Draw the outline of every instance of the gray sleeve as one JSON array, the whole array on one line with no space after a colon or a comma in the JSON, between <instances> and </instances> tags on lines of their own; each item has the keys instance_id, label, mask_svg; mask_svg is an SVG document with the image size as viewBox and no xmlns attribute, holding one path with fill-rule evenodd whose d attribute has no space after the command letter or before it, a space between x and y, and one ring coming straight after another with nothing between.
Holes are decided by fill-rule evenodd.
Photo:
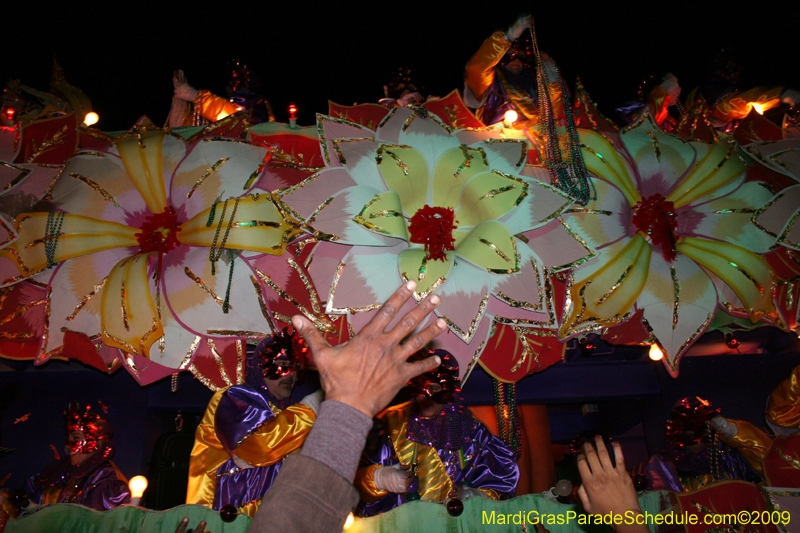
<instances>
[{"instance_id":1,"label":"gray sleeve","mask_svg":"<svg viewBox=\"0 0 800 533\"><path fill-rule=\"evenodd\" d=\"M365 444L367 435L372 426L372 421L369 417L357 410L345 404L335 401L329 400L322 403L319 413L313 427L302 448L301 455L313 458L323 463L338 473L345 479L352 482L356 472L361 454Z\"/></svg>"}]
</instances>

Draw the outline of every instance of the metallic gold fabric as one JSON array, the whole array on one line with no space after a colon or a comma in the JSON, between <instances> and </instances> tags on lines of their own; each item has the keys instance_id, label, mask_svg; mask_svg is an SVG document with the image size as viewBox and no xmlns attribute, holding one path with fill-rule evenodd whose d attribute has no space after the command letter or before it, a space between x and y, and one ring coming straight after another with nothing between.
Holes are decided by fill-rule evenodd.
<instances>
[{"instance_id":1,"label":"metallic gold fabric","mask_svg":"<svg viewBox=\"0 0 800 533\"><path fill-rule=\"evenodd\" d=\"M448 495L453 489L453 485L435 448L413 442L407 438L407 424L411 407L411 403L385 411L388 426L392 429L391 436L397 456L401 464L410 465L413 461L413 456L416 449L421 500L441 502L446 500Z\"/></svg>"},{"instance_id":2,"label":"metallic gold fabric","mask_svg":"<svg viewBox=\"0 0 800 533\"><path fill-rule=\"evenodd\" d=\"M773 391L769 398L766 415L768 420L777 425L790 428L800 428L800 366L794 368L789 378L780 383Z\"/></svg>"},{"instance_id":3,"label":"metallic gold fabric","mask_svg":"<svg viewBox=\"0 0 800 533\"><path fill-rule=\"evenodd\" d=\"M374 474L377 469L383 466L379 464L375 464L370 466L358 469L354 482L354 484L359 491L362 501L369 503L373 503L377 501L388 494L389 491L378 489L374 481Z\"/></svg>"},{"instance_id":4,"label":"metallic gold fabric","mask_svg":"<svg viewBox=\"0 0 800 533\"><path fill-rule=\"evenodd\" d=\"M218 97L206 90L201 90L198 95L196 102L200 114L205 118L213 122L239 111L239 107L235 104L222 97Z\"/></svg>"},{"instance_id":5,"label":"metallic gold fabric","mask_svg":"<svg viewBox=\"0 0 800 533\"><path fill-rule=\"evenodd\" d=\"M267 466L280 460L286 455L300 448L316 417L315 413L310 407L300 404L296 404L282 411L271 405L276 416L261 426L245 440L235 451L238 456L254 466ZM231 458L223 448L216 434L215 427L215 414L221 398L227 389L223 389L214 394L196 431L195 442L190 458L189 477L187 492L187 503L212 507L218 468ZM257 509L260 502L254 502L239 509L252 517Z\"/></svg>"},{"instance_id":6,"label":"metallic gold fabric","mask_svg":"<svg viewBox=\"0 0 800 533\"><path fill-rule=\"evenodd\" d=\"M727 121L745 118L750 112L754 103L758 104L763 112L780 105L781 101L781 97L784 87L779 86L770 88L762 87L758 87L745 91L736 91L725 97L711 112L712 117L720 120Z\"/></svg>"},{"instance_id":7,"label":"metallic gold fabric","mask_svg":"<svg viewBox=\"0 0 800 533\"><path fill-rule=\"evenodd\" d=\"M722 438L724 442L733 448L738 449L752 467L757 471L759 475L763 476L763 461L772 445L772 438L763 431L752 424L742 420L731 420L727 420L738 427L737 435L731 439Z\"/></svg>"},{"instance_id":8,"label":"metallic gold fabric","mask_svg":"<svg viewBox=\"0 0 800 533\"><path fill-rule=\"evenodd\" d=\"M471 58L466 67L466 85L478 101L482 100L485 92L492 84L494 77L494 68L512 45L505 37L505 33L501 31L497 31L484 41L480 48Z\"/></svg>"}]
</instances>

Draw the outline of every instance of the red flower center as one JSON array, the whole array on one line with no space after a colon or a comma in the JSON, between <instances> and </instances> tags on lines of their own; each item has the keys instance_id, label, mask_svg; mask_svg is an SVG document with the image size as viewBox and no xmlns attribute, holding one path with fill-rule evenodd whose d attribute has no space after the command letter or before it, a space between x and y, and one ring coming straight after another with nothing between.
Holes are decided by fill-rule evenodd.
<instances>
[{"instance_id":1,"label":"red flower center","mask_svg":"<svg viewBox=\"0 0 800 533\"><path fill-rule=\"evenodd\" d=\"M456 228L453 208L433 207L426 205L417 211L410 220L409 231L411 235L410 242L424 244L428 260L446 260L446 251L453 251L455 242L452 233Z\"/></svg>"},{"instance_id":2,"label":"red flower center","mask_svg":"<svg viewBox=\"0 0 800 533\"><path fill-rule=\"evenodd\" d=\"M673 203L660 194L655 194L647 198L643 199L633 207L632 223L649 238L652 244L661 247L663 258L671 263L676 257L676 245L675 232L677 228L677 220Z\"/></svg>"},{"instance_id":3,"label":"red flower center","mask_svg":"<svg viewBox=\"0 0 800 533\"><path fill-rule=\"evenodd\" d=\"M141 231L135 234L139 243L141 253L145 253L156 251L163 254L167 253L175 248L180 244L176 234L182 229L179 227L177 214L172 207L168 207L166 210L158 214L149 215L145 220L141 227Z\"/></svg>"}]
</instances>

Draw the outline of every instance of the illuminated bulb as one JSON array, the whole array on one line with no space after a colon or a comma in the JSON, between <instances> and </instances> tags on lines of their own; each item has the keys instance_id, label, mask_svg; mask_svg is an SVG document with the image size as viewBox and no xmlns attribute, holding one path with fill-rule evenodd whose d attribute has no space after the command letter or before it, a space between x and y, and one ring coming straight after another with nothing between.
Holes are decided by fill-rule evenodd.
<instances>
[{"instance_id":1,"label":"illuminated bulb","mask_svg":"<svg viewBox=\"0 0 800 533\"><path fill-rule=\"evenodd\" d=\"M85 116L83 124L87 126L90 126L95 124L98 122L99 118L98 114L94 112L90 112L85 115Z\"/></svg>"},{"instance_id":2,"label":"illuminated bulb","mask_svg":"<svg viewBox=\"0 0 800 533\"><path fill-rule=\"evenodd\" d=\"M758 114L763 115L765 110L763 105L758 103L751 103L752 107Z\"/></svg>"},{"instance_id":3,"label":"illuminated bulb","mask_svg":"<svg viewBox=\"0 0 800 533\"><path fill-rule=\"evenodd\" d=\"M129 484L129 488L131 492L131 503L134 505L139 505L140 500L142 496L148 485L147 479L144 476L138 475L130 479Z\"/></svg>"},{"instance_id":4,"label":"illuminated bulb","mask_svg":"<svg viewBox=\"0 0 800 533\"><path fill-rule=\"evenodd\" d=\"M513 110L509 110L505 112L504 117L504 122L509 126L518 120L518 113Z\"/></svg>"},{"instance_id":5,"label":"illuminated bulb","mask_svg":"<svg viewBox=\"0 0 800 533\"><path fill-rule=\"evenodd\" d=\"M354 521L354 516L352 512L349 514L343 527L343 530L346 530L350 528Z\"/></svg>"},{"instance_id":6,"label":"illuminated bulb","mask_svg":"<svg viewBox=\"0 0 800 533\"><path fill-rule=\"evenodd\" d=\"M654 361L660 361L663 357L663 353L659 347L655 344L651 344L649 351L649 358Z\"/></svg>"}]
</instances>

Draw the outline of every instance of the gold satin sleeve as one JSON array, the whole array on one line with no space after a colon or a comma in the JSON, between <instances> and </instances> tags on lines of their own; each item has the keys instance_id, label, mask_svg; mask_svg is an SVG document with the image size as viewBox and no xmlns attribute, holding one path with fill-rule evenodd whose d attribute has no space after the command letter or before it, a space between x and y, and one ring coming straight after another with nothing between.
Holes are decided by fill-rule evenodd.
<instances>
[{"instance_id":1,"label":"gold satin sleeve","mask_svg":"<svg viewBox=\"0 0 800 533\"><path fill-rule=\"evenodd\" d=\"M732 420L727 420L738 427L737 435L731 439L722 438L724 442L733 448L738 449L751 466L763 477L763 468L762 464L772 444L772 438L763 431L752 424L742 420Z\"/></svg>"},{"instance_id":2,"label":"gold satin sleeve","mask_svg":"<svg viewBox=\"0 0 800 533\"><path fill-rule=\"evenodd\" d=\"M779 86L770 88L764 87L758 87L745 91L736 91L725 97L711 112L711 117L728 122L727 121L745 118L750 112L752 108L752 104L756 103L760 105L764 112L781 104L781 97L784 87Z\"/></svg>"},{"instance_id":3,"label":"gold satin sleeve","mask_svg":"<svg viewBox=\"0 0 800 533\"><path fill-rule=\"evenodd\" d=\"M485 92L491 85L494 79L494 68L512 45L505 37L505 33L501 31L497 31L484 41L480 48L472 57L467 64L465 74L465 79L466 85L478 101L482 101Z\"/></svg>"},{"instance_id":4,"label":"gold satin sleeve","mask_svg":"<svg viewBox=\"0 0 800 533\"><path fill-rule=\"evenodd\" d=\"M377 501L388 494L388 491L380 489L375 485L374 476L376 470L383 465L378 464L358 468L354 481L354 485L358 490L362 501L369 504Z\"/></svg>"},{"instance_id":5,"label":"gold satin sleeve","mask_svg":"<svg viewBox=\"0 0 800 533\"><path fill-rule=\"evenodd\" d=\"M659 126L668 117L668 106L672 103L672 99L663 87L657 86L649 93L647 105L651 115Z\"/></svg>"},{"instance_id":6,"label":"gold satin sleeve","mask_svg":"<svg viewBox=\"0 0 800 533\"><path fill-rule=\"evenodd\" d=\"M214 428L215 414L222 395L226 389L222 389L214 394L196 431L194 445L190 456L189 473L186 504L199 504L212 507L214 498L216 470L231 457L224 450L218 439Z\"/></svg>"},{"instance_id":7,"label":"gold satin sleeve","mask_svg":"<svg viewBox=\"0 0 800 533\"><path fill-rule=\"evenodd\" d=\"M478 491L479 490L485 494L488 498L495 501L500 501L501 497L500 493L492 489L484 488L478 488Z\"/></svg>"},{"instance_id":8,"label":"gold satin sleeve","mask_svg":"<svg viewBox=\"0 0 800 533\"><path fill-rule=\"evenodd\" d=\"M766 417L769 421L777 425L792 428L800 428L800 366L793 368L790 377L779 384L772 392L768 401Z\"/></svg>"},{"instance_id":9,"label":"gold satin sleeve","mask_svg":"<svg viewBox=\"0 0 800 533\"><path fill-rule=\"evenodd\" d=\"M417 450L417 458L420 499L424 501L444 502L448 495L453 489L453 484L436 450L432 447L416 443L407 438L407 423L411 407L410 402L385 410L386 419L391 432L391 436L396 454L401 464L408 465L412 464L415 446Z\"/></svg>"},{"instance_id":10,"label":"gold satin sleeve","mask_svg":"<svg viewBox=\"0 0 800 533\"><path fill-rule=\"evenodd\" d=\"M260 426L243 441L235 450L237 456L255 466L268 466L281 460L285 456L301 448L315 420L316 416L312 408L302 404L295 404L282 411L273 407L275 417Z\"/></svg>"},{"instance_id":11,"label":"gold satin sleeve","mask_svg":"<svg viewBox=\"0 0 800 533\"><path fill-rule=\"evenodd\" d=\"M241 110L239 106L222 97L217 96L206 90L200 90L194 103L197 109L203 118L214 122Z\"/></svg>"}]
</instances>

